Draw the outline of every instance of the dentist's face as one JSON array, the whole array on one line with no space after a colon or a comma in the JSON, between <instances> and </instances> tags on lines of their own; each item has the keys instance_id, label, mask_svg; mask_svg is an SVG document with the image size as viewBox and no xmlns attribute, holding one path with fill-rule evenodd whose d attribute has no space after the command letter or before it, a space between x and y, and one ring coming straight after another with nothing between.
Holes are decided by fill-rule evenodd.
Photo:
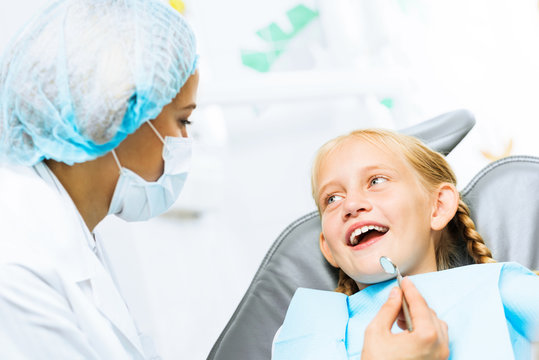
<instances>
[{"instance_id":1,"label":"dentist's face","mask_svg":"<svg viewBox=\"0 0 539 360\"><path fill-rule=\"evenodd\" d=\"M155 181L163 174L164 168L164 162L162 156L163 144L147 123L141 125L139 129L125 139L116 149L117 154L121 165L133 171L143 178L148 181ZM172 102L165 106L157 117L151 121L154 126L163 138L167 136L178 137L188 137L188 131L187 127L190 122L188 120L196 106L196 96L199 77L197 71L186 82Z\"/></svg>"},{"instance_id":2,"label":"dentist's face","mask_svg":"<svg viewBox=\"0 0 539 360\"><path fill-rule=\"evenodd\" d=\"M432 229L430 220L434 201L421 184L415 170L396 152L383 145L375 145L367 141L352 138L347 140L328 154L321 164L318 179L318 193L322 219L321 249L328 261L334 265L339 267L358 283L359 288L391 278L391 276L384 273L379 262L380 256L389 256L402 272L408 275L436 271L436 262Z\"/></svg>"}]
</instances>

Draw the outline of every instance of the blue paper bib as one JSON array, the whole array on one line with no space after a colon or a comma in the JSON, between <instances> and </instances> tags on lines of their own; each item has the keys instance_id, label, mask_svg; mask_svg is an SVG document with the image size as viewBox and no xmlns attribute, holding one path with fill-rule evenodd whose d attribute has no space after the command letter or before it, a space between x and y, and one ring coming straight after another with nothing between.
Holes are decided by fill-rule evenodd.
<instances>
[{"instance_id":1,"label":"blue paper bib","mask_svg":"<svg viewBox=\"0 0 539 360\"><path fill-rule=\"evenodd\" d=\"M450 359L531 359L531 343L539 341L539 277L517 263L494 263L465 266L448 270L411 276L410 277L429 305L448 326L450 345ZM388 298L390 290L397 285L395 279L372 285L349 297L340 293L301 288L296 291L279 334L275 341L273 360L360 359L365 329ZM393 332L402 331L395 324Z\"/></svg>"}]
</instances>

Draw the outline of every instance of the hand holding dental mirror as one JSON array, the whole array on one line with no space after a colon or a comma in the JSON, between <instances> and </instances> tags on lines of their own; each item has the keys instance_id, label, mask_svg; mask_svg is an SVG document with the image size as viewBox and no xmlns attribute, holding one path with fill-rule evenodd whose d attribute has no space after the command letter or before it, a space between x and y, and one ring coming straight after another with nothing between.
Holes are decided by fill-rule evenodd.
<instances>
[{"instance_id":1,"label":"hand holding dental mirror","mask_svg":"<svg viewBox=\"0 0 539 360\"><path fill-rule=\"evenodd\" d=\"M385 256L381 256L379 261L382 268L387 274L396 275L397 280L399 287L402 290L401 286L402 276L398 268L391 260L391 259ZM408 331L413 331L413 327L407 303L403 293L403 311Z\"/></svg>"}]
</instances>

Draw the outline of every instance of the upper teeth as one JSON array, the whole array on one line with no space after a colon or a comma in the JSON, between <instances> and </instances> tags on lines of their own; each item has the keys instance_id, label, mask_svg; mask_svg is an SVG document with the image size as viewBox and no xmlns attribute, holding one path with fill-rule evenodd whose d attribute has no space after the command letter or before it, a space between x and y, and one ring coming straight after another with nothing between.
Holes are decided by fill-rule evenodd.
<instances>
[{"instance_id":1,"label":"upper teeth","mask_svg":"<svg viewBox=\"0 0 539 360\"><path fill-rule=\"evenodd\" d=\"M358 228L351 233L350 238L349 240L351 245L356 245L359 241L359 235L363 234L371 230L375 230L384 233L388 231L387 227L371 225L367 225L369 226L364 226L360 228Z\"/></svg>"}]
</instances>

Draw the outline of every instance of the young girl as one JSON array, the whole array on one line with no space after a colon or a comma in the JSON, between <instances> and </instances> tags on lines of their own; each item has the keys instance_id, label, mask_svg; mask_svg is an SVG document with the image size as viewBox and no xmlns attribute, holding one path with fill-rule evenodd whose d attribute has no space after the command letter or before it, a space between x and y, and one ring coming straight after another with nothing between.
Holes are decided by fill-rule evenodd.
<instances>
[{"instance_id":1,"label":"young girl","mask_svg":"<svg viewBox=\"0 0 539 360\"><path fill-rule=\"evenodd\" d=\"M379 261L381 256L387 256L398 266L402 274L410 277L431 308L435 310L438 317L447 323L449 339L449 357L455 359L531 359L532 342L539 342L539 277L516 263L495 263L489 250L478 233L456 188L455 176L443 156L429 149L415 138L382 130L361 130L334 139L322 146L315 159L312 176L312 193L321 216L320 248L327 261L341 270L336 292L300 289L294 295L283 324L274 342L273 359L361 359L365 331L396 284L395 277L384 272ZM395 324L393 332L400 331Z\"/></svg>"}]
</instances>

